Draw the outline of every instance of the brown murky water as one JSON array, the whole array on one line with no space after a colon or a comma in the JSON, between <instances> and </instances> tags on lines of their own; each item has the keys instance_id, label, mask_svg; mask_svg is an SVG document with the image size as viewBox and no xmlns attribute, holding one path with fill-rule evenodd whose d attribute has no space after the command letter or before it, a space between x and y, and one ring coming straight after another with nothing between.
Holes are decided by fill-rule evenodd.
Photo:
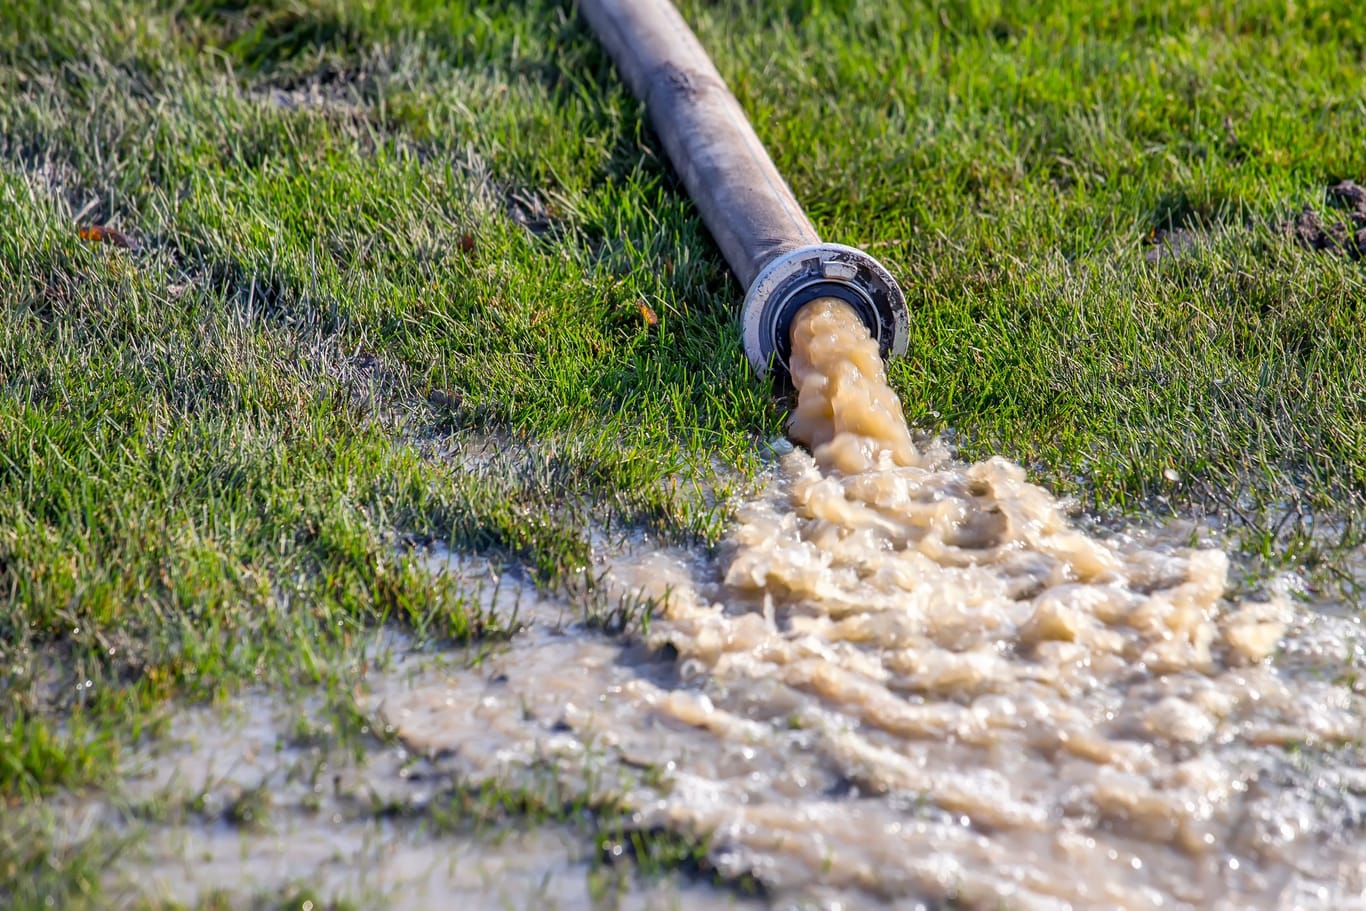
<instances>
[{"instance_id":1,"label":"brown murky water","mask_svg":"<svg viewBox=\"0 0 1366 911\"><path fill-rule=\"evenodd\" d=\"M751 898L713 888L705 878L623 862L625 849L609 839L609 857L601 854L597 835L618 833L613 814L576 813L536 820L498 812L497 803L457 804L455 793L487 784L507 792L572 803L589 790L610 796L606 778L577 775L573 764L541 771L534 751L514 759L517 743L500 724L470 735L457 752L489 763L461 764L444 755L423 758L401 743L338 739L338 709L347 697L299 690L290 697L257 688L212 705L183 709L170 718L166 730L124 759L122 792L116 801L74 795L49 807L48 818L29 821L61 843L119 844L117 858L104 875L102 905L109 908L180 907L346 907L422 911L432 908L695 911L766 907ZM454 575L469 600L488 613L524 618L528 628L505 649L486 655L486 646L442 652L416 648L406 635L382 630L363 648L375 691L415 694L434 680L463 689L462 699L487 705L483 690L497 690L498 668L556 659L565 643L585 666L598 671L622 659L622 644L573 623L576 607L542 594L479 558L439 553L432 558L432 571Z\"/></svg>"},{"instance_id":2,"label":"brown murky water","mask_svg":"<svg viewBox=\"0 0 1366 911\"><path fill-rule=\"evenodd\" d=\"M152 794L183 780L211 795L242 786L272 795L268 831L158 828L124 873L154 892L190 902L212 885L251 879L271 889L300 876L342 897L376 894L389 907L603 907L583 833L557 828L487 837L429 837L355 810L357 793L417 808L450 784L553 787L560 794L612 798L638 830L707 837L720 874L759 880L772 906L1012 909L1366 909L1366 756L1361 745L1366 694L1366 635L1355 615L1308 609L1288 576L1262 601L1229 600L1227 555L1181 546L1190 529L1098 539L1070 526L1061 504L1003 459L965 465L911 439L872 342L842 305L814 304L795 328L792 370L801 395L790 433L810 448L783 456L766 493L745 504L717 554L657 550L640 541L601 542L597 592L607 607L650 599L649 622L634 636L610 637L585 625L576 607L504 580L484 608L518 614L528 629L496 648L432 656L394 641L356 699L373 724L396 731L400 745L321 776L279 722L239 732L214 720L180 719L199 747L147 758ZM610 897L618 907L715 907L750 903L698 881L638 882ZM256 777L202 781L205 755L227 758ZM477 561L446 555L433 570L469 574Z\"/></svg>"},{"instance_id":3,"label":"brown murky water","mask_svg":"<svg viewBox=\"0 0 1366 911\"><path fill-rule=\"evenodd\" d=\"M1267 601L1227 601L1228 558L1221 551L1091 538L1070 526L1059 503L1006 460L963 465L912 442L873 345L847 309L823 302L807 307L795 328L793 370L800 400L790 432L812 450L787 455L770 493L746 505L718 558L658 552L611 560L605 577L624 596L642 592L658 603L643 649L566 632L528 635L474 673L432 672L375 682L370 707L413 748L472 778L510 779L540 763L581 789L622 794L638 826L710 836L722 871L756 876L777 902L914 907L1126 909L1366 908L1366 772L1362 771L1361 629L1355 619L1306 611L1289 597L1293 579Z\"/></svg>"},{"instance_id":4,"label":"brown murky water","mask_svg":"<svg viewBox=\"0 0 1366 911\"><path fill-rule=\"evenodd\" d=\"M124 796L143 806L164 806L173 818L145 820L99 803L77 808L62 821L62 829L76 841L100 832L129 840L105 881L106 908L142 908L148 902L252 908L271 907L353 907L421 911L434 908L585 909L635 908L675 911L746 907L742 899L716 892L680 876L639 877L601 861L590 827L564 822L474 821L462 815L438 814L459 782L433 772L397 744L369 750L363 757L323 744L332 722L318 699L284 705L276 694L257 691L239 695L228 704L185 711L173 720L165 738L130 762ZM398 677L414 665L431 672L435 658L413 661L402 638L386 637L374 647L377 656L393 653L395 664L386 672ZM538 606L541 619L550 617L546 605Z\"/></svg>"}]
</instances>

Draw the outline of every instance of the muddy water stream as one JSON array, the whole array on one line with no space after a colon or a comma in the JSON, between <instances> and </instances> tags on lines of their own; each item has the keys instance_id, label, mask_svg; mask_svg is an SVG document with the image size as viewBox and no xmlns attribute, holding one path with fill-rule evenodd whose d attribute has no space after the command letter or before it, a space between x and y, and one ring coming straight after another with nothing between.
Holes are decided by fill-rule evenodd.
<instances>
[{"instance_id":1,"label":"muddy water stream","mask_svg":"<svg viewBox=\"0 0 1366 911\"><path fill-rule=\"evenodd\" d=\"M247 784L283 804L307 806L274 827L275 840L219 829L151 840L145 864L169 883L232 881L249 868L271 883L291 875L347 892L369 882L390 906L602 907L583 833L554 828L490 838L431 838L346 810L359 792L418 809L443 787L490 784L612 801L635 830L706 838L721 877L758 880L773 906L1013 909L1366 909L1366 758L1362 750L1366 638L1356 615L1313 610L1296 597L1293 577L1259 600L1230 600L1226 554L1181 546L1189 531L1099 538L1071 527L1059 502L1003 459L965 465L911 439L872 342L843 305L816 303L798 318L792 368L800 399L789 432L808 448L784 456L766 493L740 507L733 530L715 554L660 550L638 541L601 547L598 593L607 605L651 605L650 621L631 636L608 636L583 624L574 607L514 585L525 631L493 649L442 655L412 652L397 638L356 698L364 715L399 741L336 779L285 769ZM201 769L202 754L268 756L317 769L278 723L252 739L220 724L181 719L201 745L176 763L150 761L156 791L170 768ZM675 879L611 892L620 907L716 907L749 902L698 882ZM453 556L435 570L466 572L470 561ZM162 886L180 899L203 893ZM155 881L135 863L131 876Z\"/></svg>"}]
</instances>

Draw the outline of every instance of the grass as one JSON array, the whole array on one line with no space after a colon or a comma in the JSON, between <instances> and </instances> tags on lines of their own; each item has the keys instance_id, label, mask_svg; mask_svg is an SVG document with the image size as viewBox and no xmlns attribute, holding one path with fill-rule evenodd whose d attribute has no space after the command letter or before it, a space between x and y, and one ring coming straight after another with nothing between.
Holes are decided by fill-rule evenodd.
<instances>
[{"instance_id":1,"label":"grass","mask_svg":"<svg viewBox=\"0 0 1366 911\"><path fill-rule=\"evenodd\" d=\"M443 3L432 0L16 0L0 7L0 637L0 805L111 784L121 747L152 729L171 700L212 698L246 684L345 689L362 661L359 632L389 622L447 642L499 633L458 586L424 570L419 551L431 541L489 554L554 587L586 565L591 526L643 526L668 539L714 541L725 523L725 494L756 468L759 445L781 432L783 404L748 373L731 319L741 295L665 164L642 115L568 5L548 2ZM1350 561L1366 507L1366 285L1360 260L1298 247L1281 226L1307 206L1335 219L1324 188L1344 178L1366 178L1366 37L1348 0L1200 2L725 2L683 6L825 239L868 246L901 278L914 312L908 356L890 371L915 426L953 435L966 459L1005 452L1095 513L1206 512L1225 524L1254 566L1297 569L1360 605ZM81 237L92 224L116 229L130 246Z\"/></svg>"}]
</instances>

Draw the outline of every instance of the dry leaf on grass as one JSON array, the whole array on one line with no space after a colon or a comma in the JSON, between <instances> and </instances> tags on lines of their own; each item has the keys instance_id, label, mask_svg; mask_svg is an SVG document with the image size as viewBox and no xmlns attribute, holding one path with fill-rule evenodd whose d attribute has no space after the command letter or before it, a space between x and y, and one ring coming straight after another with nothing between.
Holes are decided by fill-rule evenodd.
<instances>
[{"instance_id":1,"label":"dry leaf on grass","mask_svg":"<svg viewBox=\"0 0 1366 911\"><path fill-rule=\"evenodd\" d=\"M140 247L133 238L115 228L103 225L91 225L78 228L78 236L83 240L93 243L107 243L125 249L136 250Z\"/></svg>"}]
</instances>

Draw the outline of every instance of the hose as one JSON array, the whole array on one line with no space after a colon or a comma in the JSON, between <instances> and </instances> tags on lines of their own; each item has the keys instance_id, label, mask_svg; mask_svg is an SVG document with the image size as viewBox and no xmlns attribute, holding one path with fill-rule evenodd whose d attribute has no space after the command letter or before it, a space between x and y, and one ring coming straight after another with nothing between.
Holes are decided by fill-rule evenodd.
<instances>
[{"instance_id":1,"label":"hose","mask_svg":"<svg viewBox=\"0 0 1366 911\"><path fill-rule=\"evenodd\" d=\"M786 376L791 321L803 305L819 298L834 297L850 303L878 342L883 359L905 353L908 319L904 295L888 271L868 253L845 245L824 243L774 165L738 103L693 32L669 0L580 0L579 9L633 94L645 103L651 124L711 234L747 294L741 314L744 352L761 377L773 368L780 377Z\"/></svg>"}]
</instances>

